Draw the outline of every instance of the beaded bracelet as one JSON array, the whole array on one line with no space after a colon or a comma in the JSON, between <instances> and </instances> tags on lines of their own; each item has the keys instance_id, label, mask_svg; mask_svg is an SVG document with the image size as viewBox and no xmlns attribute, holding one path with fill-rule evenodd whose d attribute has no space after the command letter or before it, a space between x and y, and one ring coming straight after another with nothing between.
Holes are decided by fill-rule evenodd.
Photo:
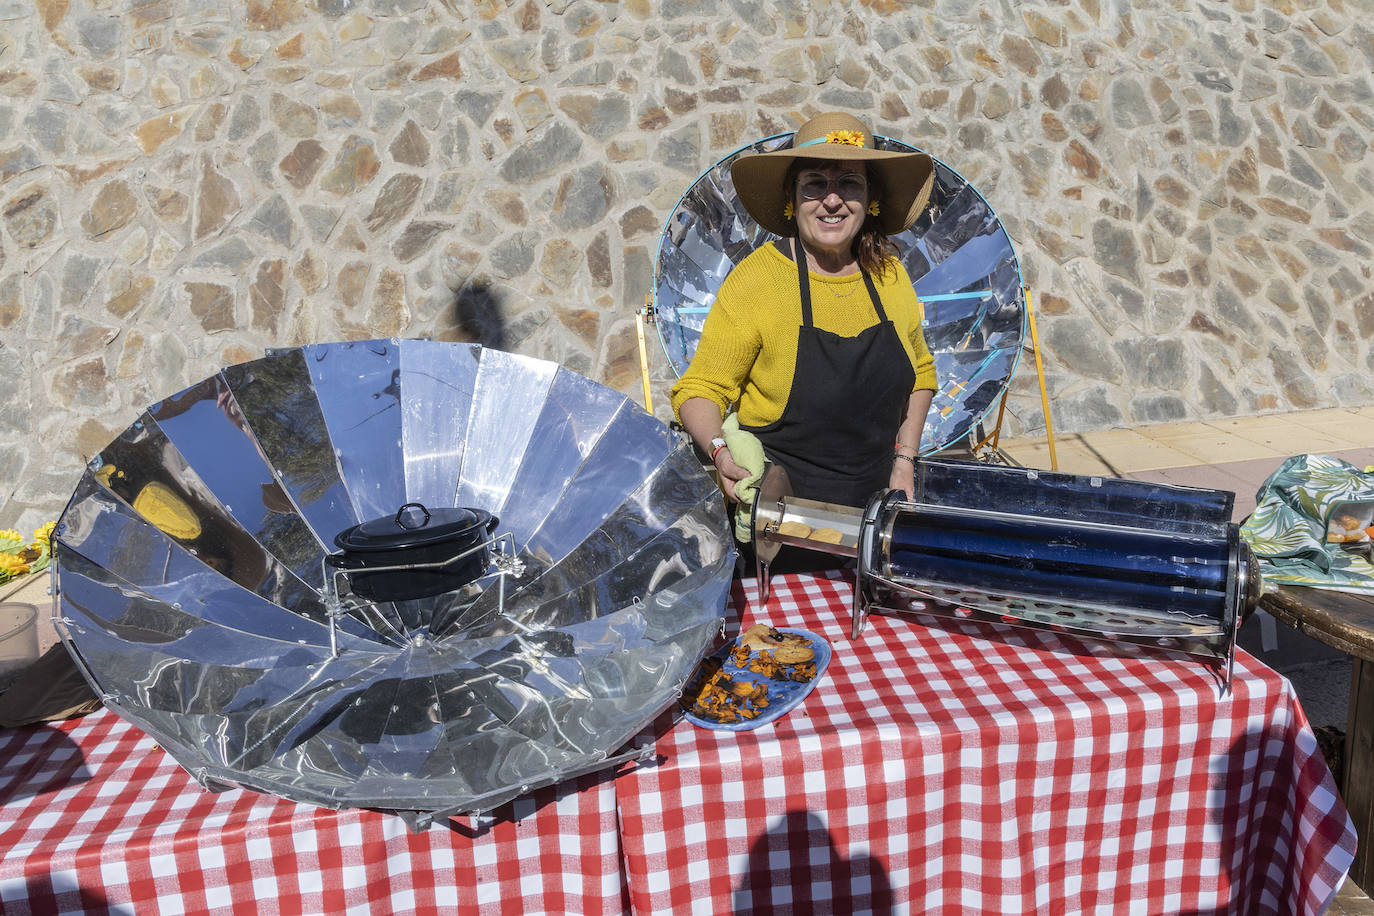
<instances>
[{"instance_id":1,"label":"beaded bracelet","mask_svg":"<svg viewBox=\"0 0 1374 916\"><path fill-rule=\"evenodd\" d=\"M911 463L914 468L915 463L915 459L911 456L899 453L894 455L894 461L898 459L906 460Z\"/></svg>"}]
</instances>

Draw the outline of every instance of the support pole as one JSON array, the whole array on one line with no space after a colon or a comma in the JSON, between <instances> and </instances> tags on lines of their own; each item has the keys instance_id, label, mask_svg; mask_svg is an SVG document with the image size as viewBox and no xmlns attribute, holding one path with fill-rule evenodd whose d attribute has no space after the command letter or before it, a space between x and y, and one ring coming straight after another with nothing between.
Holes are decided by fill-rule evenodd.
<instances>
[{"instance_id":1,"label":"support pole","mask_svg":"<svg viewBox=\"0 0 1374 916\"><path fill-rule=\"evenodd\" d=\"M636 312L636 325L641 371L645 410L652 415L653 409L649 373L649 368L644 326L646 321L650 320L650 305L648 296L646 296L644 307Z\"/></svg>"},{"instance_id":2,"label":"support pole","mask_svg":"<svg viewBox=\"0 0 1374 916\"><path fill-rule=\"evenodd\" d=\"M1057 471L1058 469L1047 390L1040 351L1038 344L1038 335L1031 295L1028 288L1023 288L1027 311L1027 317L1031 333L1033 349L1046 429L1051 466L1051 470Z\"/></svg>"}]
</instances>

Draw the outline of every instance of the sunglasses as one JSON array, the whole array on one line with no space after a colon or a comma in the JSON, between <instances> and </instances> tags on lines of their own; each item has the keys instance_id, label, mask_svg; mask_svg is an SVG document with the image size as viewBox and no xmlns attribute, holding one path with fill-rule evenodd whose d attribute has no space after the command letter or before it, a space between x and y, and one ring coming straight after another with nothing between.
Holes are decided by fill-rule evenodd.
<instances>
[{"instance_id":1,"label":"sunglasses","mask_svg":"<svg viewBox=\"0 0 1374 916\"><path fill-rule=\"evenodd\" d=\"M834 179L822 173L811 172L800 174L797 187L803 199L814 200L825 198L830 194L832 189L843 199L848 200L862 199L866 196L868 187L866 179L861 173L847 173Z\"/></svg>"}]
</instances>

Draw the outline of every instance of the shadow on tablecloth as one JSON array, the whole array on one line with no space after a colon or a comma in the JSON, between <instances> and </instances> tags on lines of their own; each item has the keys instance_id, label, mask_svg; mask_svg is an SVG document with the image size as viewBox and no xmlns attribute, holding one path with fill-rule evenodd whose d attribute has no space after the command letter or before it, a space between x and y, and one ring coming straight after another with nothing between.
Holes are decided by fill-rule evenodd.
<instances>
[{"instance_id":1,"label":"shadow on tablecloth","mask_svg":"<svg viewBox=\"0 0 1374 916\"><path fill-rule=\"evenodd\" d=\"M27 726L20 729L4 730L6 740L0 741L0 808L16 800L34 797L84 782L90 779L81 750L65 731L48 726Z\"/></svg>"},{"instance_id":2,"label":"shadow on tablecloth","mask_svg":"<svg viewBox=\"0 0 1374 916\"><path fill-rule=\"evenodd\" d=\"M732 909L737 913L779 911L808 912L813 901L823 910L834 900L847 900L853 911L879 915L893 913L893 894L887 871L878 859L868 856L846 859L835 844L823 820L817 814L803 810L790 810L779 823L756 839L750 847L747 871L741 884L732 894ZM775 899L774 888L789 888L793 898L786 901ZM801 896L817 891L815 901Z\"/></svg>"},{"instance_id":3,"label":"shadow on tablecloth","mask_svg":"<svg viewBox=\"0 0 1374 916\"><path fill-rule=\"evenodd\" d=\"M105 916L137 916L137 911L130 905L116 905L111 903L102 888L97 886L72 886L64 882L60 887L55 885L50 876L36 876L27 881L25 896L14 903L16 916L46 912L45 908L30 908L25 905L31 901L51 901L54 908L52 912L70 913L101 914ZM69 874L63 878L71 879Z\"/></svg>"}]
</instances>

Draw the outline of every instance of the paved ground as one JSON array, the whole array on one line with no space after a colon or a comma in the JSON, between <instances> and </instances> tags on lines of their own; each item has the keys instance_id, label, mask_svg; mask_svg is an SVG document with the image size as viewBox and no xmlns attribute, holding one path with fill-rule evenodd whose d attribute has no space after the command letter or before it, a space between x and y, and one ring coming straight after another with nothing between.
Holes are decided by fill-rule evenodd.
<instances>
[{"instance_id":1,"label":"paved ground","mask_svg":"<svg viewBox=\"0 0 1374 916\"><path fill-rule=\"evenodd\" d=\"M1286 457L1302 453L1322 453L1345 460L1359 467L1374 466L1374 407L1335 409L1181 424L1166 424L1055 437L1053 467L1069 473L1110 475L1165 483L1230 490L1236 493L1234 519L1239 522L1255 508L1255 491ZM1261 612L1254 615L1242 630L1239 641L1248 650L1290 679L1312 724L1345 730L1350 676L1350 660L1337 651L1285 627ZM1021 465L1052 470L1049 439L1042 437L1000 442L1002 449ZM1374 916L1374 902L1348 881L1327 916Z\"/></svg>"}]
</instances>

